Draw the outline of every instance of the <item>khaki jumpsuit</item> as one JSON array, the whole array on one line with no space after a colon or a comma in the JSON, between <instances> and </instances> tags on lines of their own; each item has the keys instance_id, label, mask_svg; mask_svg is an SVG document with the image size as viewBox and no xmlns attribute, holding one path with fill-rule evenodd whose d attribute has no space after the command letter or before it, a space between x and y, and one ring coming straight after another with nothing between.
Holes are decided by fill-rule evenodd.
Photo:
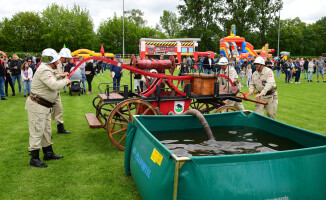
<instances>
[{"instance_id":1,"label":"khaki jumpsuit","mask_svg":"<svg viewBox=\"0 0 326 200\"><path fill-rule=\"evenodd\" d=\"M63 109L61 101L60 90L58 95L55 101L55 105L53 107L52 115L52 119L56 122L57 126L59 124L63 124ZM56 80L61 80L64 78L60 76L60 75L64 73L64 68L62 64L59 59L59 63L56 70L55 71L55 77L58 79Z\"/></svg>"},{"instance_id":2,"label":"khaki jumpsuit","mask_svg":"<svg viewBox=\"0 0 326 200\"><path fill-rule=\"evenodd\" d=\"M263 67L263 69L261 73L257 71L254 72L252 76L252 81L249 88L249 92L254 92L255 90L264 95L258 100L261 100L267 102L268 104L267 106L258 103L257 102L255 107L258 114L264 115L265 107L267 112L267 116L273 119L276 119L276 114L278 102L278 98L276 90L276 85L273 72L272 70L266 67ZM269 94L266 93L271 93Z\"/></svg>"},{"instance_id":3,"label":"khaki jumpsuit","mask_svg":"<svg viewBox=\"0 0 326 200\"><path fill-rule=\"evenodd\" d=\"M221 73L222 74L228 76L229 76L230 80L241 90L241 86L238 80L238 75L236 71L233 66L228 66L225 71L222 68ZM241 111L245 110L243 105L242 102L238 102L229 100L226 100L225 106L233 106ZM220 78L220 83L224 82L224 85L228 85L229 83L229 81L228 80L224 78Z\"/></svg>"},{"instance_id":4,"label":"khaki jumpsuit","mask_svg":"<svg viewBox=\"0 0 326 200\"><path fill-rule=\"evenodd\" d=\"M51 116L52 108L45 107L33 101L28 97L26 101L25 108L27 110L29 123L29 130L30 134L29 141L29 151L37 150L47 146L52 145L51 140ZM38 95L43 98L53 103L54 103L58 96L61 88L69 83L69 79L64 79L59 81L56 79L54 71L49 65L45 64L41 64L34 76L31 87L31 92Z\"/></svg>"}]
</instances>

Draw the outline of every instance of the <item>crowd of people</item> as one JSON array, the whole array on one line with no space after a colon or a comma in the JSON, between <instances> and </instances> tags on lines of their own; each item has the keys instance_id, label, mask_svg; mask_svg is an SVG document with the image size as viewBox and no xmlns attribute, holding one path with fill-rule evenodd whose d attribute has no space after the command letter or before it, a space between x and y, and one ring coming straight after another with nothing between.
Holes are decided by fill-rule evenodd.
<instances>
[{"instance_id":1,"label":"crowd of people","mask_svg":"<svg viewBox=\"0 0 326 200\"><path fill-rule=\"evenodd\" d=\"M16 95L15 85L17 81L17 85L18 83L19 94L22 94L22 87L21 83L23 83L23 93L24 97L28 96L30 93L31 84L33 76L36 70L40 63L41 59L38 57L33 56L30 58L25 57L25 59L20 59L15 53L7 60L1 60L0 67L0 88L1 100L6 100L6 97L8 97L8 86L10 86L12 92L11 97Z\"/></svg>"},{"instance_id":2,"label":"crowd of people","mask_svg":"<svg viewBox=\"0 0 326 200\"><path fill-rule=\"evenodd\" d=\"M17 92L15 88L16 82L18 85L18 94L23 95L23 97L28 97L31 92L31 85L33 77L42 62L42 58L33 56L31 57L26 57L23 59L18 57L17 54L13 54L12 56L7 59L1 60L0 67L0 88L1 100L7 100L7 98L10 94L8 91L10 85L11 91L11 96L16 96ZM80 79L83 93L86 93L86 80L88 84L88 90L87 94L92 94L92 81L95 75L99 75L104 73L108 68L111 72L110 75L112 76L114 84L115 89L120 86L120 80L123 72L121 68L113 65L110 65L102 61L97 62L96 60L94 61L87 61L82 63L76 72L75 77L79 77L78 73L80 73L81 79ZM76 56L71 58L67 59L67 63L64 64L64 72L68 73L77 65L85 59L81 56L78 57ZM118 55L115 61L122 62ZM66 86L62 89L66 92Z\"/></svg>"},{"instance_id":3,"label":"crowd of people","mask_svg":"<svg viewBox=\"0 0 326 200\"><path fill-rule=\"evenodd\" d=\"M1 60L0 81L0 88L1 100L5 100L9 95L8 90L10 85L12 97L16 95L15 85L17 81L19 93L26 97L30 94L31 82L36 71L42 61L40 57L31 56L30 58L26 57L23 59L19 58L15 53L7 60ZM299 79L303 76L309 82L313 82L312 77L315 72L317 75L317 82L319 82L319 76L321 76L323 82L326 82L324 77L325 69L325 62L321 56L318 60L307 58L297 58L294 60L290 58L286 59L285 57L278 58L276 57L272 59L270 58L265 59L266 67L276 71L276 78L280 78L282 73L285 74L285 83L301 83ZM83 92L86 93L86 83L87 81L88 90L87 94L92 94L92 81L94 76L102 74L103 75L106 70L110 70L110 74L113 79L113 90L118 90L123 72L122 68L100 61L93 61L83 62L75 73L80 73L81 78L80 80ZM221 67L217 64L223 55L216 59L211 58L210 52L205 56L200 56L196 62L193 56L188 56L183 58L180 63L180 71L178 75L180 76L184 73L192 73L219 74L221 71ZM252 80L252 76L256 69L253 63L256 58L252 57L247 59L240 59L234 58L228 59L229 65L234 67L235 71L239 76L239 80L242 87L249 87ZM77 65L84 60L84 57L76 55L68 60L64 67L64 72L69 72ZM134 74L134 78L135 90L140 87L142 77L138 74ZM116 62L122 62L120 57L116 56ZM66 92L66 86L62 89ZM162 55L160 59L164 58ZM183 84L181 81L181 87Z\"/></svg>"},{"instance_id":4,"label":"crowd of people","mask_svg":"<svg viewBox=\"0 0 326 200\"><path fill-rule=\"evenodd\" d=\"M277 77L280 78L280 76L281 72L285 73L285 82L288 83L293 83L293 77L295 77L295 83L301 83L300 79L303 73L305 79L309 82L313 82L312 77L314 73L317 73L317 82L319 82L319 75L321 75L324 83L325 82L326 82L324 78L325 67L325 63L321 56L317 60L308 58L302 59L296 58L295 61L291 58L287 59L282 58L276 61L275 64L277 72Z\"/></svg>"}]
</instances>

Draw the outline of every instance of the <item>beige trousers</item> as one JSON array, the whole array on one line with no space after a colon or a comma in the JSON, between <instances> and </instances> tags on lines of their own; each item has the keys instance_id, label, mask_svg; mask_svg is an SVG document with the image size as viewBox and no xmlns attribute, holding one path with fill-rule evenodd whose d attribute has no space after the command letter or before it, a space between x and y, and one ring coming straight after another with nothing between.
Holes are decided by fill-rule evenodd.
<instances>
[{"instance_id":1,"label":"beige trousers","mask_svg":"<svg viewBox=\"0 0 326 200\"><path fill-rule=\"evenodd\" d=\"M242 103L243 102L239 102L228 100L226 100L225 106L232 106L240 110L241 111L245 110L244 109L244 107Z\"/></svg>"},{"instance_id":2,"label":"beige trousers","mask_svg":"<svg viewBox=\"0 0 326 200\"><path fill-rule=\"evenodd\" d=\"M29 139L29 151L37 150L43 148L41 147L46 147L53 144L52 142L51 144L51 116L49 112L49 114L30 112L32 111L27 111L28 115L29 125L29 130L30 134Z\"/></svg>"},{"instance_id":3,"label":"beige trousers","mask_svg":"<svg viewBox=\"0 0 326 200\"><path fill-rule=\"evenodd\" d=\"M278 97L276 94L273 98L273 95L269 95L267 96L262 96L260 100L264 101L268 103L266 106L258 103L256 103L255 107L256 113L263 115L264 115L265 108L267 112L267 116L273 119L276 119L276 115L278 102Z\"/></svg>"},{"instance_id":4,"label":"beige trousers","mask_svg":"<svg viewBox=\"0 0 326 200\"><path fill-rule=\"evenodd\" d=\"M62 119L63 113L63 108L62 106L60 92L55 101L54 107L53 105L52 119L56 122L57 126L59 123L63 123L63 117Z\"/></svg>"}]
</instances>

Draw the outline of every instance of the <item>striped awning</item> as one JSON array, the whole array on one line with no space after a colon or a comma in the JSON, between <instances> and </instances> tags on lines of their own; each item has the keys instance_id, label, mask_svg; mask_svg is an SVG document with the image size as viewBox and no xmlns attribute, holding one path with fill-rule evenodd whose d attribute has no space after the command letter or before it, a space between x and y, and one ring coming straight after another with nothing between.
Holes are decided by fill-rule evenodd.
<instances>
[{"instance_id":1,"label":"striped awning","mask_svg":"<svg viewBox=\"0 0 326 200\"><path fill-rule=\"evenodd\" d=\"M175 46L178 44L175 42L146 42L146 45L152 45L167 46ZM190 42L181 42L181 46L194 46L194 43Z\"/></svg>"}]
</instances>

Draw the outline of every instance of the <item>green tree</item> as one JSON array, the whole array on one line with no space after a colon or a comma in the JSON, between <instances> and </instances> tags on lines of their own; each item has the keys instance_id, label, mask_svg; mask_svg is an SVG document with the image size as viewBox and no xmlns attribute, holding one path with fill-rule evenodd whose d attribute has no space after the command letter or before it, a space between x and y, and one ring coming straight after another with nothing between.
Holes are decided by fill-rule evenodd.
<instances>
[{"instance_id":1,"label":"green tree","mask_svg":"<svg viewBox=\"0 0 326 200\"><path fill-rule=\"evenodd\" d=\"M68 48L72 50L82 48L92 48L93 46L94 38L93 23L88 10L80 8L79 6L75 5L72 7L66 7L60 6L56 4L52 4L45 9L42 13L42 22L44 25L44 33L42 37L47 46L55 49L60 50L65 43Z\"/></svg>"},{"instance_id":2,"label":"green tree","mask_svg":"<svg viewBox=\"0 0 326 200\"><path fill-rule=\"evenodd\" d=\"M293 55L301 55L303 54L304 44L305 40L304 42L303 32L305 29L306 24L303 22L297 17L298 18L291 19L281 20L280 41L280 50L283 51L288 51Z\"/></svg>"},{"instance_id":3,"label":"green tree","mask_svg":"<svg viewBox=\"0 0 326 200\"><path fill-rule=\"evenodd\" d=\"M256 11L253 5L253 1L243 0L235 0L237 1L229 0L225 0L223 4L221 4L222 8L223 8L221 13L216 13L217 17L223 28L223 30L225 34L225 36L229 36L229 31L232 25L235 24L236 26L236 35L244 37L246 37L254 26L257 19L256 18Z\"/></svg>"},{"instance_id":4,"label":"green tree","mask_svg":"<svg viewBox=\"0 0 326 200\"><path fill-rule=\"evenodd\" d=\"M277 24L278 22L278 13L281 8L282 8L283 4L282 0L250 0L252 1L252 5L256 11L255 15L257 16L255 23L255 27L260 31L258 31L260 38L259 37L260 45L261 46L268 42L267 39L267 32L273 24Z\"/></svg>"},{"instance_id":5,"label":"green tree","mask_svg":"<svg viewBox=\"0 0 326 200\"><path fill-rule=\"evenodd\" d=\"M174 13L170 11L164 10L162 16L160 16L160 23L162 27L170 38L171 38L177 35L181 27L182 26L178 23L178 19L176 13Z\"/></svg>"},{"instance_id":6,"label":"green tree","mask_svg":"<svg viewBox=\"0 0 326 200\"><path fill-rule=\"evenodd\" d=\"M198 37L202 39L199 45L199 50L201 51L214 50L212 51L218 50L218 38L221 38L222 34L221 35L221 30L218 25L218 13L220 13L222 9L220 5L224 2L221 0L184 0L184 5L178 5L177 7L180 14L179 23L183 25L183 29L179 32L181 37Z\"/></svg>"},{"instance_id":7,"label":"green tree","mask_svg":"<svg viewBox=\"0 0 326 200\"><path fill-rule=\"evenodd\" d=\"M32 51L38 51L42 46L42 42L40 39L42 35L42 27L41 20L40 16L36 13L32 12L19 12L14 15L11 19L5 18L1 24L1 30L0 39L3 43L2 44L2 48L8 51L23 51L27 52Z\"/></svg>"},{"instance_id":8,"label":"green tree","mask_svg":"<svg viewBox=\"0 0 326 200\"><path fill-rule=\"evenodd\" d=\"M140 27L144 27L145 26L147 22L144 18L144 14L141 10L137 9L133 9L129 11L125 11L125 17L134 22L134 24Z\"/></svg>"},{"instance_id":9,"label":"green tree","mask_svg":"<svg viewBox=\"0 0 326 200\"><path fill-rule=\"evenodd\" d=\"M0 49L2 50L7 49L6 47L8 46L8 42L6 40L3 32L4 22L0 21Z\"/></svg>"},{"instance_id":10,"label":"green tree","mask_svg":"<svg viewBox=\"0 0 326 200\"><path fill-rule=\"evenodd\" d=\"M114 17L105 21L100 24L98 29L97 32L98 37L101 44L103 44L104 48L106 52L118 53L122 53L122 21L119 21L118 17L114 13ZM129 20L127 18L125 21L125 26L129 26L128 25Z\"/></svg>"},{"instance_id":11,"label":"green tree","mask_svg":"<svg viewBox=\"0 0 326 200\"><path fill-rule=\"evenodd\" d=\"M13 37L14 35L14 26L10 23L10 19L8 18L4 18L2 22L0 24L0 42L1 50L4 51L16 51L18 48L15 47L14 44L15 37Z\"/></svg>"},{"instance_id":12,"label":"green tree","mask_svg":"<svg viewBox=\"0 0 326 200\"><path fill-rule=\"evenodd\" d=\"M97 31L97 34L100 42L104 47L106 52L111 52L116 54L118 53L122 53L122 32L123 28L122 17L118 17L115 13L113 18L110 18L105 21L101 23ZM164 34L152 28L144 26L145 27L141 27L137 25L131 20L127 18L125 21L125 54L139 54L139 42L140 38L165 38Z\"/></svg>"},{"instance_id":13,"label":"green tree","mask_svg":"<svg viewBox=\"0 0 326 200\"><path fill-rule=\"evenodd\" d=\"M312 24L305 26L303 32L302 31L303 41L303 47L302 52L300 55L304 56L308 56L321 55L318 51L319 47L321 47L324 40L320 41L318 39L318 34L315 32L314 27L315 29L315 24Z\"/></svg>"},{"instance_id":14,"label":"green tree","mask_svg":"<svg viewBox=\"0 0 326 200\"><path fill-rule=\"evenodd\" d=\"M326 53L326 40L325 42L326 34L326 16L325 16L320 19L321 20L316 21L316 23L312 26L310 27L314 30L311 31L315 34L316 34L316 55L321 55L322 53Z\"/></svg>"}]
</instances>

